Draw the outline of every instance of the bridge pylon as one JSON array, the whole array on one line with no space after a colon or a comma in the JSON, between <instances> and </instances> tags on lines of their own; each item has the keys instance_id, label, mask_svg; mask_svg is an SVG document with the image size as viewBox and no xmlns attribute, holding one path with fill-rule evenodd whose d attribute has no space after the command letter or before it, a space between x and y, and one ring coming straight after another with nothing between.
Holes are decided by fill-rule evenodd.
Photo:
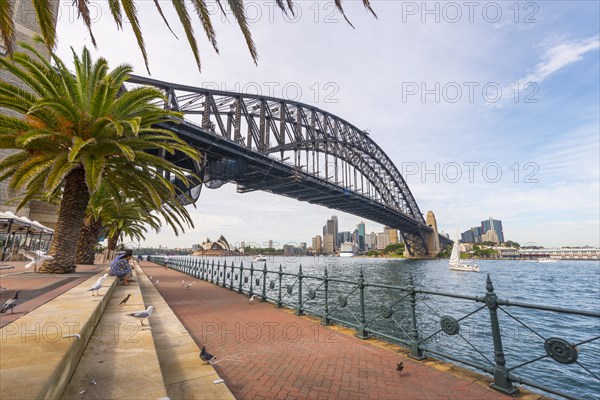
<instances>
[{"instance_id":1,"label":"bridge pylon","mask_svg":"<svg viewBox=\"0 0 600 400\"><path fill-rule=\"evenodd\" d=\"M412 254L405 250L405 257L413 259L431 259L436 258L438 254L441 250L440 239L438 231L436 219L434 213L431 211L427 211L426 222L427 226L431 228L431 231L422 233L427 248L422 247L413 249Z\"/></svg>"}]
</instances>

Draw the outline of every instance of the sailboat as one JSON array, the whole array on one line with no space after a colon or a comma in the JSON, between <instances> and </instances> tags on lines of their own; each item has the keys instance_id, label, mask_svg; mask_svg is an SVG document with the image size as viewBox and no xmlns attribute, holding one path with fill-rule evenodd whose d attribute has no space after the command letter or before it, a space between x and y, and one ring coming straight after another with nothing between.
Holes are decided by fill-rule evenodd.
<instances>
[{"instance_id":1,"label":"sailboat","mask_svg":"<svg viewBox=\"0 0 600 400\"><path fill-rule=\"evenodd\" d=\"M454 243L452 251L449 262L449 268L450 270L470 272L480 272L479 267L475 264L465 264L461 262L460 255L459 244L457 239Z\"/></svg>"}]
</instances>

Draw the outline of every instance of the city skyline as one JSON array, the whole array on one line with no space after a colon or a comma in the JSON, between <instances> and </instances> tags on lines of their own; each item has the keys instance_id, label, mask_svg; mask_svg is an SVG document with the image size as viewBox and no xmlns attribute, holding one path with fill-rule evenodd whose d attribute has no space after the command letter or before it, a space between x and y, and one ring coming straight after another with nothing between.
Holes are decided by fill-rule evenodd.
<instances>
[{"instance_id":1,"label":"city skyline","mask_svg":"<svg viewBox=\"0 0 600 400\"><path fill-rule=\"evenodd\" d=\"M424 214L431 209L436 215L439 229L451 233L471 228L473 215L499 217L508 228L505 239L548 246L600 246L600 192L599 83L600 5L596 2L539 2L534 15L503 2L499 20L476 12L471 19L466 8L458 21L448 21L447 16L407 13L406 2L372 2L379 19L373 19L359 4L347 3L346 12L356 29L350 28L339 13L326 13L326 3L298 3L299 12L292 23L261 3L252 3L262 13L250 22L261 59L254 65L235 26L217 17L220 56L211 51L205 40L200 42L204 70L199 73L185 41L172 37L151 4L140 4L141 21L157 28L145 35L153 78L197 86L282 97L313 105L336 115L369 132L371 137L390 157L404 177ZM235 186L228 184L217 190L203 189L197 208L188 207L196 226L179 239L167 228L147 235L146 243L176 246L223 234L232 241L252 240L281 242L308 241L321 226L323 218L337 213L341 225L355 226L362 218L267 193L236 193ZM94 30L99 49L92 52L107 58L112 68L123 62L133 64L136 74L147 75L132 34L116 32L105 3L99 3ZM74 11L62 3L58 29L58 55L70 60L70 44L77 50L91 41L81 21L69 21ZM168 20L177 20L171 7L163 8ZM289 37L302 37L301 41L289 43Z\"/></svg>"}]
</instances>

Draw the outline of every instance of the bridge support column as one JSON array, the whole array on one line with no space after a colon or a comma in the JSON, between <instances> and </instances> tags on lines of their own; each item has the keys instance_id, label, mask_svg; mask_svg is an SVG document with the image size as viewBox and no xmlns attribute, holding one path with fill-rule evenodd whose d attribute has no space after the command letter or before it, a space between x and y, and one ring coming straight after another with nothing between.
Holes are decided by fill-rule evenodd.
<instances>
[{"instance_id":1,"label":"bridge support column","mask_svg":"<svg viewBox=\"0 0 600 400\"><path fill-rule=\"evenodd\" d=\"M408 252L408 245L405 254L405 258L416 259L429 259L436 258L441 249L436 219L434 214L432 211L428 211L426 221L427 225L433 230L430 232L423 233L424 242L425 247L417 245L419 241L417 235L410 235L417 239L413 241L411 248L411 253Z\"/></svg>"}]
</instances>

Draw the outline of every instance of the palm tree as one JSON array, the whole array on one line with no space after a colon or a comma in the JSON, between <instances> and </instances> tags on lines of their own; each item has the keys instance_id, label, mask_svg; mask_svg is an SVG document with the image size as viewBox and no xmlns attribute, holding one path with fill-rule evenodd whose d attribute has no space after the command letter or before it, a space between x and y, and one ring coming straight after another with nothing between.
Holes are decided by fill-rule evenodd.
<instances>
[{"instance_id":1,"label":"palm tree","mask_svg":"<svg viewBox=\"0 0 600 400\"><path fill-rule=\"evenodd\" d=\"M0 106L20 114L18 118L0 114L0 149L18 150L0 161L0 181L9 179L9 190L15 193L22 193L20 207L33 198L55 199L61 197L56 228L49 252L54 258L40 268L41 272L60 273L73 272L76 267L74 263L77 243L90 197L96 193L102 184L109 193L117 193L134 184L146 191L158 210L163 206L163 193L177 194L174 185L162 175L161 171L177 177L189 185L187 171L154 154L163 151L170 153L180 152L185 156L198 161L200 154L168 130L154 128L157 123L180 121L180 114L165 110L157 105L165 100L160 92L151 88L138 88L124 92L124 83L132 70L129 65L122 65L109 72L107 60L100 58L95 63L85 47L80 58L73 50L75 72L70 72L60 58L51 53L54 66L30 45L22 44L29 53L14 53L12 62L5 58L0 59L0 68L12 73L25 85L26 90L0 80Z\"/></svg>"},{"instance_id":2,"label":"palm tree","mask_svg":"<svg viewBox=\"0 0 600 400\"><path fill-rule=\"evenodd\" d=\"M109 236L109 246L108 250L113 251L116 247L116 240L122 231L133 239L143 239L147 225L158 233L162 224L160 215L177 235L185 229L184 224L188 227L194 227L191 217L185 207L168 190L161 194L163 202L162 208L156 209L152 197L148 196L148 192L133 184L126 186L123 192L113 193L108 193L103 184L90 200L77 248L76 264L94 264L95 254L95 245L102 233Z\"/></svg>"},{"instance_id":3,"label":"palm tree","mask_svg":"<svg viewBox=\"0 0 600 400\"><path fill-rule=\"evenodd\" d=\"M172 0L172 4L181 24L199 69L201 64L198 47L189 12L190 3L215 51L218 53L218 49L215 30L212 23L211 12L206 0ZM149 66L145 45L137 12L138 6L143 1L127 0L108 0L109 10L118 29L123 29L123 13L128 20L134 34L148 70ZM56 46L56 24L54 18L54 8L57 2L50 0L32 0L44 41L51 52ZM245 8L243 0L227 0L227 5L236 20L243 35L252 59L256 63L258 59L258 53L250 31L245 13ZM14 15L14 1L8 0L1 0L0 5L0 23L2 27L2 37L9 53L12 53L15 38ZM77 7L78 14L89 31L92 42L96 47L95 37L92 32L92 23L89 6L90 0L79 0L73 2ZM275 0L278 7L287 15L288 12L294 15L294 9L293 0ZM163 13L159 0L154 0L155 7L168 28L173 32ZM342 0L335 0L335 5L347 22L352 26L345 14L342 5ZM364 7L377 17L370 5L369 0L362 0ZM223 4L217 0L221 12L226 16Z\"/></svg>"}]
</instances>

